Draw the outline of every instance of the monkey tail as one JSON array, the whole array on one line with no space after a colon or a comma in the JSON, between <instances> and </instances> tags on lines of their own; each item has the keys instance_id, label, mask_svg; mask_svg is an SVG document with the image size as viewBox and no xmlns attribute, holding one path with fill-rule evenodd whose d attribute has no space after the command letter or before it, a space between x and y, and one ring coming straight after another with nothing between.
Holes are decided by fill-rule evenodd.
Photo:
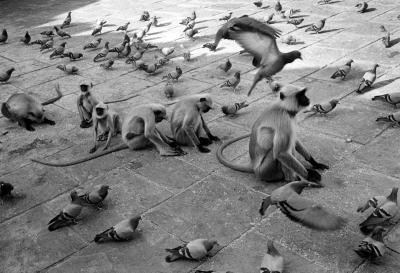
<instances>
[{"instance_id":1,"label":"monkey tail","mask_svg":"<svg viewBox=\"0 0 400 273\"><path fill-rule=\"evenodd\" d=\"M55 87L55 89L57 93L57 97L50 99L49 100L42 103L43 106L51 104L59 100L60 98L61 100L62 94L60 90L59 84L57 83Z\"/></svg>"},{"instance_id":2,"label":"monkey tail","mask_svg":"<svg viewBox=\"0 0 400 273\"><path fill-rule=\"evenodd\" d=\"M223 153L224 149L233 143L248 137L250 136L250 133L232 139L224 143L220 146L218 147L216 155L218 160L225 166L232 169L243 172L252 173L254 172L250 164L247 166L239 164L232 163L232 162L227 160L223 155Z\"/></svg>"},{"instance_id":3,"label":"monkey tail","mask_svg":"<svg viewBox=\"0 0 400 273\"><path fill-rule=\"evenodd\" d=\"M99 153L93 154L83 158L68 162L62 163L52 162L48 162L38 159L31 159L33 162L48 166L57 167L65 167L74 165L86 162L103 156L111 153L123 150L128 148L128 146L127 145L123 143L109 150L105 150Z\"/></svg>"},{"instance_id":4,"label":"monkey tail","mask_svg":"<svg viewBox=\"0 0 400 273\"><path fill-rule=\"evenodd\" d=\"M129 100L138 96L139 96L139 94L135 94L118 100L108 101L104 102L105 104L109 104L121 102Z\"/></svg>"}]
</instances>

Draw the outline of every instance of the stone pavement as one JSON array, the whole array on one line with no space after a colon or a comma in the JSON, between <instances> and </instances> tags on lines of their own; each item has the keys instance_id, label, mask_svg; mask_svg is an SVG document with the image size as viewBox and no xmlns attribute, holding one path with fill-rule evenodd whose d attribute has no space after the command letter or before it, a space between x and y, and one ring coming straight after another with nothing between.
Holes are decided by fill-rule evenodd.
<instances>
[{"instance_id":1,"label":"stone pavement","mask_svg":"<svg viewBox=\"0 0 400 273\"><path fill-rule=\"evenodd\" d=\"M43 100L53 96L55 83L59 83L65 96L54 105L46 107L46 114L57 122L56 126L38 125L35 132L28 132L1 116L0 134L0 179L14 184L16 197L10 201L0 200L0 271L5 273L22 272L155 272L192 272L196 269L230 270L239 273L257 272L266 248L266 239L273 239L286 260L286 272L300 273L345 272L400 272L400 255L390 251L376 264L361 260L353 251L363 237L358 230L358 224L366 216L355 213L355 208L371 196L386 194L400 182L398 127L375 122L376 117L396 111L389 105L369 100L376 94L400 91L400 22L397 18L400 8L398 0L379 0L367 1L371 9L362 15L354 12L355 1L335 1L328 5L317 5L315 0L282 1L283 8L299 8L306 24L328 17L324 31L315 36L278 20L274 26L295 37L301 42L290 46L279 43L282 52L299 48L305 61L296 60L275 77L278 81L308 87L313 104L341 97L339 107L327 116L300 115L299 136L319 160L330 165L330 170L323 173L324 188L308 190L303 195L331 208L350 221L345 228L336 232L316 232L293 223L276 211L263 219L257 214L261 199L281 184L267 184L256 180L254 176L233 171L221 166L215 158L216 145L212 145L212 154L201 154L193 149L185 148L188 154L182 157L162 158L153 150L118 152L87 163L67 168L52 168L30 163L30 158L37 157L63 161L86 156L91 145L92 130L79 128L79 119L75 103L80 79L87 79L95 83L95 96L105 100L118 99L133 94L139 94L137 98L111 106L121 113L136 105L148 102L169 102L164 98L162 75L180 65L184 73L176 87L176 97L203 92L211 93L217 105L216 109L205 115L213 133L224 141L247 132L262 109L275 98L265 83L260 83L250 98L251 105L234 118L224 117L219 109L221 105L244 100L255 73L249 55L238 55L239 48L233 41L223 41L217 53L201 48L205 42L210 42L221 23L218 18L233 10L233 16L250 15L260 19L270 14L272 9L257 9L251 1L237 0L149 0L143 1L111 0L23 1L1 1L0 26L8 28L9 43L0 46L0 68L16 67L10 83L0 85L0 101L4 101L15 92L27 92ZM170 64L159 75L149 76L118 59L111 71L104 71L92 60L97 51L83 52L85 59L72 63L80 69L80 75L68 76L54 67L61 63L70 63L67 59L49 60L48 54L40 53L37 46L25 46L18 42L27 29L36 40L40 32L62 22L68 10L72 11L72 27L64 29L74 37L67 40L66 50L82 51L82 45L93 38L89 36L97 18L105 18L108 22L101 37L112 45L119 43L123 35L114 31L118 25L131 21L130 30L141 29L145 24L137 21L144 9L160 17L160 27L151 29L147 41L162 46L176 47ZM46 224L68 201L68 193L74 189L89 189L98 184L108 184L112 188L101 212L85 208L78 225L49 233ZM198 237L216 238L223 248L211 258L200 262L183 261L168 264L164 261L165 249ZM96 245L92 240L95 234L125 218L137 214L143 215L139 234L132 242ZM372 90L362 95L351 93L357 87L360 77L375 63L379 63L378 78ZM198 16L196 27L201 31L194 42L183 37L182 26L177 23L190 14L195 9ZM218 87L224 80L239 70L243 73L239 95ZM349 58L355 61L352 71L346 81L332 80L328 77ZM233 160L246 161L247 139L227 150L226 155ZM392 34L394 45L387 49L382 46L379 27L382 23ZM387 239L390 247L400 252L400 228L394 228ZM228 76L215 69L229 57L234 66ZM192 62L184 62L182 56L183 49L190 49L193 58ZM155 52L145 53L144 60L152 60ZM263 1L271 6L274 1Z\"/></svg>"}]
</instances>

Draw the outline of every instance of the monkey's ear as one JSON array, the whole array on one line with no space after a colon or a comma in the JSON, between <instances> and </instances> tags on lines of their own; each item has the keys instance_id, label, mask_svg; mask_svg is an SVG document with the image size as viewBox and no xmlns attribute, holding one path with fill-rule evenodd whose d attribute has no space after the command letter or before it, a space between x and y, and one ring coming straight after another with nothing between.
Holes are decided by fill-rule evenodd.
<instances>
[{"instance_id":1,"label":"monkey's ear","mask_svg":"<svg viewBox=\"0 0 400 273\"><path fill-rule=\"evenodd\" d=\"M200 102L205 102L206 100L206 98L202 97L201 99L200 97Z\"/></svg>"},{"instance_id":2,"label":"monkey's ear","mask_svg":"<svg viewBox=\"0 0 400 273\"><path fill-rule=\"evenodd\" d=\"M283 100L285 99L285 95L282 93L280 93L280 99Z\"/></svg>"}]
</instances>

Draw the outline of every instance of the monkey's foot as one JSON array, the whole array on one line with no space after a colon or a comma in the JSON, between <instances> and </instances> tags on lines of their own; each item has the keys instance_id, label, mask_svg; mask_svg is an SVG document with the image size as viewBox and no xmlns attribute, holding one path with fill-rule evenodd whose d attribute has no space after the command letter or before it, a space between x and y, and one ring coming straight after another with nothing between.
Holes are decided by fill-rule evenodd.
<instances>
[{"instance_id":1,"label":"monkey's foot","mask_svg":"<svg viewBox=\"0 0 400 273\"><path fill-rule=\"evenodd\" d=\"M208 145L212 144L212 140L208 138L201 137L199 138L200 144L200 145L204 146L208 146Z\"/></svg>"},{"instance_id":2,"label":"monkey's foot","mask_svg":"<svg viewBox=\"0 0 400 273\"><path fill-rule=\"evenodd\" d=\"M92 125L93 124L92 121L88 122L86 121L82 121L80 125L80 128L90 128Z\"/></svg>"}]
</instances>

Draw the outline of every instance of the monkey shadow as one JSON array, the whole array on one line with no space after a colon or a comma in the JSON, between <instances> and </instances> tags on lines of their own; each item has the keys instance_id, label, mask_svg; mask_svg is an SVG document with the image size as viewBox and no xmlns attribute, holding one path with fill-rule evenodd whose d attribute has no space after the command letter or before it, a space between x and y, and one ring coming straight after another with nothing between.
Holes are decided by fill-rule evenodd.
<instances>
[{"instance_id":1,"label":"monkey shadow","mask_svg":"<svg viewBox=\"0 0 400 273\"><path fill-rule=\"evenodd\" d=\"M5 203L7 203L11 205L13 205L17 203L21 200L25 199L27 195L23 193L16 193L9 195L0 197L0 200Z\"/></svg>"}]
</instances>

